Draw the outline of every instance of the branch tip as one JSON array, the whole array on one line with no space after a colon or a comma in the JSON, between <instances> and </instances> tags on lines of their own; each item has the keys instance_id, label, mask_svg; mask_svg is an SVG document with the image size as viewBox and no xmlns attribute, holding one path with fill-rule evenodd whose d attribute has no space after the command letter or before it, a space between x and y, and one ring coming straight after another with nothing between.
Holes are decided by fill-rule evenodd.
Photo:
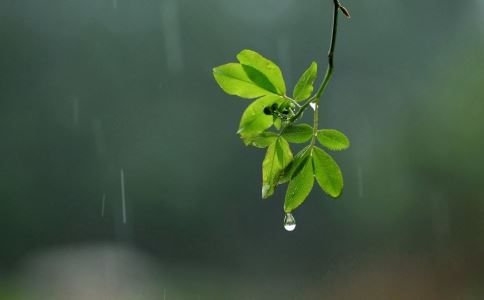
<instances>
[{"instance_id":1,"label":"branch tip","mask_svg":"<svg viewBox=\"0 0 484 300\"><path fill-rule=\"evenodd\" d=\"M347 8L341 5L338 6L338 7L345 16L349 19L351 19L351 16Z\"/></svg>"}]
</instances>

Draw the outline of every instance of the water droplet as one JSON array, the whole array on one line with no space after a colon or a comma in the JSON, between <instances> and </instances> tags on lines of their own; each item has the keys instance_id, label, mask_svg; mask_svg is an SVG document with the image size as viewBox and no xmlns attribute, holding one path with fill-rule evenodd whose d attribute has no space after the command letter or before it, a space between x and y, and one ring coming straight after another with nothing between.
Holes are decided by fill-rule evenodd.
<instances>
[{"instance_id":1,"label":"water droplet","mask_svg":"<svg viewBox=\"0 0 484 300\"><path fill-rule=\"evenodd\" d=\"M285 230L290 231L291 231L295 230L296 226L296 222L295 219L291 213L286 213L284 220L284 226Z\"/></svg>"},{"instance_id":2,"label":"water droplet","mask_svg":"<svg viewBox=\"0 0 484 300\"><path fill-rule=\"evenodd\" d=\"M316 104L312 102L309 104L311 108L315 111L316 109Z\"/></svg>"},{"instance_id":3,"label":"water droplet","mask_svg":"<svg viewBox=\"0 0 484 300\"><path fill-rule=\"evenodd\" d=\"M270 185L264 184L262 188L262 197L265 198L270 189Z\"/></svg>"}]
</instances>

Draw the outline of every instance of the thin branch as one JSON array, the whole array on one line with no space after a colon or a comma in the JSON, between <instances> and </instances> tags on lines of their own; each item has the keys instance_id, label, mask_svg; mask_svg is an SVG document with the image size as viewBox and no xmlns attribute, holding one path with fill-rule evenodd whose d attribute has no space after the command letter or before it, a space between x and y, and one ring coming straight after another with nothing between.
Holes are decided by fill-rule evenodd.
<instances>
[{"instance_id":1,"label":"thin branch","mask_svg":"<svg viewBox=\"0 0 484 300\"><path fill-rule=\"evenodd\" d=\"M350 17L348 10L343 6L342 6L338 0L333 0L334 5L333 14L332 30L330 46L328 52L328 64L327 68L326 73L322 82L315 95L311 97L308 101L301 106L294 116L290 119L288 123L291 124L295 121L302 116L303 113L311 103L314 103L314 115L313 138L311 143L314 145L315 140L315 136L317 133L317 124L319 109L319 105L318 103L322 95L330 81L332 77L334 70L334 55L336 43L337 34L338 30L338 21L339 11L341 10L345 16ZM281 131L281 135L287 127L288 126L284 126Z\"/></svg>"},{"instance_id":2,"label":"thin branch","mask_svg":"<svg viewBox=\"0 0 484 300\"><path fill-rule=\"evenodd\" d=\"M331 40L329 49L328 54L328 65L326 73L324 78L317 92L312 101L314 104L314 112L313 133L311 141L311 145L314 145L316 140L318 129L319 105L319 101L323 93L332 77L334 68L334 54L336 42L337 33L338 25L338 18L339 12L342 7L338 0L333 0L334 5L333 14L333 20ZM347 10L345 9L342 11L347 12Z\"/></svg>"},{"instance_id":3,"label":"thin branch","mask_svg":"<svg viewBox=\"0 0 484 300\"><path fill-rule=\"evenodd\" d=\"M315 96L313 101L317 103L332 77L333 72L334 68L334 54L336 42L337 33L338 25L338 18L339 12L342 7L338 0L333 0L334 4L333 15L333 21L331 41L328 53L328 65L326 73L322 83L319 88ZM344 11L347 11L345 7Z\"/></svg>"}]
</instances>

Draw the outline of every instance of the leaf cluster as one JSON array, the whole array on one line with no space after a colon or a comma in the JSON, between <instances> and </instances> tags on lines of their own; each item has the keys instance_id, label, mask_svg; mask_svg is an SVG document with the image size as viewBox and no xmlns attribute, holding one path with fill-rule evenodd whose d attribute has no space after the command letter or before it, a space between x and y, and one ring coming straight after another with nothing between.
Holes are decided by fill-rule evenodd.
<instances>
[{"instance_id":1,"label":"leaf cluster","mask_svg":"<svg viewBox=\"0 0 484 300\"><path fill-rule=\"evenodd\" d=\"M349 140L342 132L332 129L317 130L317 124L313 126L303 123L297 123L303 112L316 98L312 96L314 89L314 83L317 77L318 65L313 61L297 82L290 98L286 92L286 86L281 69L274 63L256 52L251 50L243 50L237 56L238 63L230 63L214 68L213 73L215 79L221 88L228 94L253 100L244 111L240 120L238 132L245 145L267 149L262 165L262 197L267 198L272 195L278 185L288 184L285 199L284 208L285 212L291 212L302 204L312 190L315 181L326 194L334 198L341 196L343 185L343 178L342 173L338 165L328 153L320 147L316 146L316 140L323 147L332 151L339 151L348 148L350 144ZM291 148L291 144L303 144L310 143L294 156Z\"/></svg>"}]
</instances>

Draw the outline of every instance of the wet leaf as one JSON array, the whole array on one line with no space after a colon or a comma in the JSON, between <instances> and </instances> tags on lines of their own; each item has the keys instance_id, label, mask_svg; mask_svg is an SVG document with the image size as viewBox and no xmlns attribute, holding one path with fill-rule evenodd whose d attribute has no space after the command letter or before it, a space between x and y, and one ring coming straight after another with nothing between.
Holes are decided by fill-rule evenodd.
<instances>
[{"instance_id":1,"label":"wet leaf","mask_svg":"<svg viewBox=\"0 0 484 300\"><path fill-rule=\"evenodd\" d=\"M278 136L278 135L272 132L264 132L259 135L248 138L246 141L251 145L258 148L266 148L272 144L273 143L274 143Z\"/></svg>"},{"instance_id":2,"label":"wet leaf","mask_svg":"<svg viewBox=\"0 0 484 300\"><path fill-rule=\"evenodd\" d=\"M329 149L329 150L338 151L347 149L350 145L349 139L341 132L337 130L331 129L324 129L318 131L317 138L320 144Z\"/></svg>"},{"instance_id":3,"label":"wet leaf","mask_svg":"<svg viewBox=\"0 0 484 300\"><path fill-rule=\"evenodd\" d=\"M289 183L285 199L284 208L285 212L291 212L302 204L310 193L314 184L314 179L312 163L310 159L306 159L302 165L300 171L296 175L292 177Z\"/></svg>"},{"instance_id":4,"label":"wet leaf","mask_svg":"<svg viewBox=\"0 0 484 300\"><path fill-rule=\"evenodd\" d=\"M316 62L312 62L309 68L303 73L295 87L293 93L293 98L297 101L302 101L308 99L311 95L313 91L314 87L313 85L315 80L317 76L317 66Z\"/></svg>"},{"instance_id":5,"label":"wet leaf","mask_svg":"<svg viewBox=\"0 0 484 300\"><path fill-rule=\"evenodd\" d=\"M290 149L288 142L282 137L278 137L267 149L266 155L263 162L262 167L262 185L263 183L262 192L262 197L267 198L273 194L278 181L282 171L289 165L293 158L293 155Z\"/></svg>"},{"instance_id":6,"label":"wet leaf","mask_svg":"<svg viewBox=\"0 0 484 300\"><path fill-rule=\"evenodd\" d=\"M276 89L279 95L284 95L286 91L286 87L282 73L279 67L271 61L264 57L258 53L252 50L242 50L237 56L237 58L242 65L248 66L253 68L259 71L266 76L266 77L272 84Z\"/></svg>"},{"instance_id":7,"label":"wet leaf","mask_svg":"<svg viewBox=\"0 0 484 300\"><path fill-rule=\"evenodd\" d=\"M340 196L343 188L343 177L340 168L330 155L320 148L314 147L313 151L312 158L314 169L314 174L316 178L318 183L324 192L330 196L336 198Z\"/></svg>"},{"instance_id":8,"label":"wet leaf","mask_svg":"<svg viewBox=\"0 0 484 300\"><path fill-rule=\"evenodd\" d=\"M274 127L278 130L280 130L282 126L282 123L281 119L274 117L273 123Z\"/></svg>"},{"instance_id":9,"label":"wet leaf","mask_svg":"<svg viewBox=\"0 0 484 300\"><path fill-rule=\"evenodd\" d=\"M313 133L313 129L310 125L306 124L297 124L287 127L283 133L283 137L289 142L294 143L304 143L311 139Z\"/></svg>"},{"instance_id":10,"label":"wet leaf","mask_svg":"<svg viewBox=\"0 0 484 300\"><path fill-rule=\"evenodd\" d=\"M250 144L251 138L258 135L273 125L273 116L264 114L264 108L273 104L276 103L280 104L288 100L285 100L279 96L275 95L269 95L260 98L251 103L244 112L241 118L239 126L238 134L243 138L246 145Z\"/></svg>"},{"instance_id":11,"label":"wet leaf","mask_svg":"<svg viewBox=\"0 0 484 300\"><path fill-rule=\"evenodd\" d=\"M274 85L272 84L267 76L258 70L250 66L244 65L242 65L243 68L250 80L259 87L273 94L280 94Z\"/></svg>"},{"instance_id":12,"label":"wet leaf","mask_svg":"<svg viewBox=\"0 0 484 300\"><path fill-rule=\"evenodd\" d=\"M308 145L295 155L293 159L289 165L285 168L280 177L279 180L278 184L282 184L289 181L294 173L299 169L302 162L309 157L311 147L312 146Z\"/></svg>"},{"instance_id":13,"label":"wet leaf","mask_svg":"<svg viewBox=\"0 0 484 300\"><path fill-rule=\"evenodd\" d=\"M243 66L237 63L230 63L214 68L213 73L215 79L219 85L227 94L234 95L244 98L251 99L256 98L267 95L274 94L272 90L268 90L266 86L260 86L252 80L246 72Z\"/></svg>"}]
</instances>

